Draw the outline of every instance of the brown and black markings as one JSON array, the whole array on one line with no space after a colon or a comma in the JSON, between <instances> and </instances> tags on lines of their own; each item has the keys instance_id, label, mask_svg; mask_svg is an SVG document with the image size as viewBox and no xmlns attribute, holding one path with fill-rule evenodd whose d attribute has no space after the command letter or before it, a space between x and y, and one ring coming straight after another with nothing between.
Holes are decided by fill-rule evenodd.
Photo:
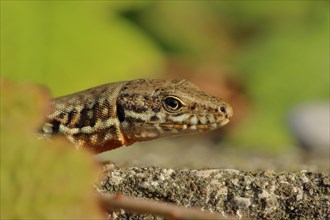
<instances>
[{"instance_id":1,"label":"brown and black markings","mask_svg":"<svg viewBox=\"0 0 330 220\"><path fill-rule=\"evenodd\" d=\"M96 152L101 152L125 145L129 145L135 142L150 140L162 137L184 134L191 134L204 131L212 130L228 123L233 114L230 105L218 98L210 96L189 81L183 80L134 80L108 84L70 95L54 99L51 104L52 108L42 129L42 133L50 135L55 133L59 133L63 134L78 147L86 147L91 149Z\"/></svg>"}]
</instances>

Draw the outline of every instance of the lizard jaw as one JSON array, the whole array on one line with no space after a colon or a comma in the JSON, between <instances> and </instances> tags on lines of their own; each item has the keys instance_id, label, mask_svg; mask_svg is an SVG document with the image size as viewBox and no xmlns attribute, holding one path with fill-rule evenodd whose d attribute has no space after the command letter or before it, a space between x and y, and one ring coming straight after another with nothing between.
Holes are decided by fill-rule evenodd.
<instances>
[{"instance_id":1,"label":"lizard jaw","mask_svg":"<svg viewBox=\"0 0 330 220\"><path fill-rule=\"evenodd\" d=\"M170 128L174 128L184 130L206 130L212 130L223 126L227 124L230 120L226 118L227 119L225 119L218 123L197 124L186 124L168 123L164 123L156 124L154 125L158 125L160 127Z\"/></svg>"}]
</instances>

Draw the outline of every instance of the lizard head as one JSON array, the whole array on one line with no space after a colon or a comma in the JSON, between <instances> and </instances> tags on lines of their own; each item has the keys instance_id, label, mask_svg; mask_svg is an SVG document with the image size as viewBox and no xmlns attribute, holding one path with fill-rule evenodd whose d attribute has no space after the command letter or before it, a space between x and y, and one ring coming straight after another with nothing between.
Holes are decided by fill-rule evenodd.
<instances>
[{"instance_id":1,"label":"lizard head","mask_svg":"<svg viewBox=\"0 0 330 220\"><path fill-rule=\"evenodd\" d=\"M205 131L213 130L228 123L233 114L232 108L229 104L218 98L209 95L187 80L137 80L135 81L129 81L122 89L117 99L117 114L118 118L121 123L121 129L125 135L125 138L128 144L129 140L140 141L148 140L168 136L197 133Z\"/></svg>"}]
</instances>

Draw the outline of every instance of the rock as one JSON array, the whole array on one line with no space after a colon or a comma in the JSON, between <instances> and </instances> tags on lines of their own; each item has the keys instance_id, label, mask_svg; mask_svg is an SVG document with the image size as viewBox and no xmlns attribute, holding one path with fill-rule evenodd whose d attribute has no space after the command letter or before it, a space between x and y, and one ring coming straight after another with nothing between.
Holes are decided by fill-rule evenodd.
<instances>
[{"instance_id":1,"label":"rock","mask_svg":"<svg viewBox=\"0 0 330 220\"><path fill-rule=\"evenodd\" d=\"M330 149L329 129L330 125L330 115L329 102L316 102L314 103L308 103L298 106L289 113L288 122L289 127L292 133L297 140L300 145L305 149L311 152L318 154L323 154L329 157Z\"/></svg>"},{"instance_id":2,"label":"rock","mask_svg":"<svg viewBox=\"0 0 330 220\"><path fill-rule=\"evenodd\" d=\"M225 214L244 219L326 219L330 218L329 208L330 178L329 174L304 171L290 172L275 172L270 170L253 172L247 172L229 169L203 169L199 170L193 169L175 170L156 167L132 167L109 170L106 174L103 179L99 181L98 191L103 193L112 195L118 193L122 194L129 197L136 197L172 203L185 207L194 207L206 211ZM115 215L120 219L128 219L132 218L132 213L127 212L121 213L116 211L108 214L111 216ZM145 219L146 215L135 215L134 218ZM148 219L153 219L150 215Z\"/></svg>"}]
</instances>

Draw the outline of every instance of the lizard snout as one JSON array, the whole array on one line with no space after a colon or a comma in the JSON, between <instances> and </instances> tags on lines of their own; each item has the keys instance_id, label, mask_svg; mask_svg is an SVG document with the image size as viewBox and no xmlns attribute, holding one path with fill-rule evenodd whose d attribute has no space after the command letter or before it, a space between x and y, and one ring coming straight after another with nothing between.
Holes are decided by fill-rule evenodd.
<instances>
[{"instance_id":1,"label":"lizard snout","mask_svg":"<svg viewBox=\"0 0 330 220\"><path fill-rule=\"evenodd\" d=\"M225 118L226 118L230 119L233 115L233 109L230 104L225 103L224 105L220 106L218 110L222 113L224 114Z\"/></svg>"}]
</instances>

